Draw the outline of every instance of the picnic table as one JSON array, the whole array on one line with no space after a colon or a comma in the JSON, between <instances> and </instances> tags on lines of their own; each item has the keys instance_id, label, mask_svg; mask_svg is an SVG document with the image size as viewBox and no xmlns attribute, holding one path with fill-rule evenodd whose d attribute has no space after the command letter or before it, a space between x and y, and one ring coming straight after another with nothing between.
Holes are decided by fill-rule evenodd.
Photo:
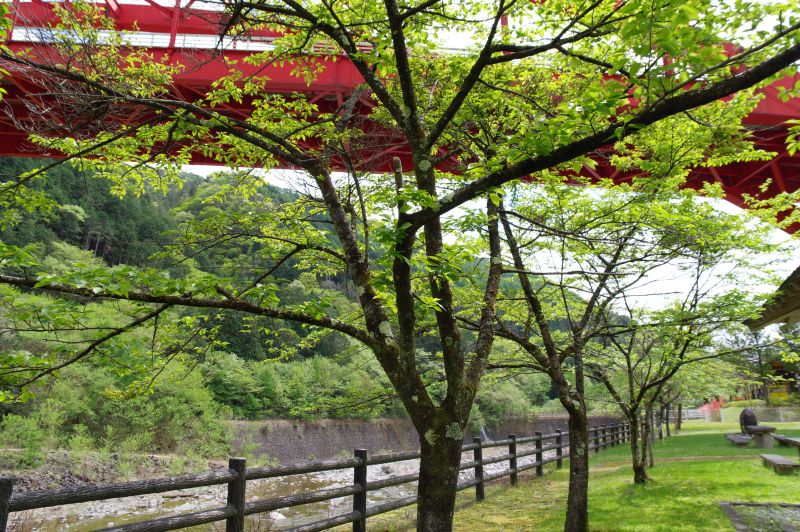
<instances>
[{"instance_id":1,"label":"picnic table","mask_svg":"<svg viewBox=\"0 0 800 532\"><path fill-rule=\"evenodd\" d=\"M773 438L771 433L775 431L776 427L757 425L755 426L745 426L746 432L754 437L757 448L773 448Z\"/></svg>"},{"instance_id":2,"label":"picnic table","mask_svg":"<svg viewBox=\"0 0 800 532\"><path fill-rule=\"evenodd\" d=\"M745 408L740 414L740 425L742 433L753 436L756 443L756 447L761 448L773 448L773 443L772 433L777 429L774 427L759 425L754 411L750 408Z\"/></svg>"}]
</instances>

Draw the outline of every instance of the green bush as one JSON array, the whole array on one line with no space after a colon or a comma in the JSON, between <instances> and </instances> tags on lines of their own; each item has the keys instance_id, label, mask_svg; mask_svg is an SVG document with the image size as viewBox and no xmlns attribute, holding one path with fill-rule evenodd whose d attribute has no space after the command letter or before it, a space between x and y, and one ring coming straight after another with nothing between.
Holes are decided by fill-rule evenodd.
<instances>
[{"instance_id":1,"label":"green bush","mask_svg":"<svg viewBox=\"0 0 800 532\"><path fill-rule=\"evenodd\" d=\"M218 407L197 372L187 373L186 368L176 364L170 366L157 378L148 392L128 397L110 392L119 384L109 369L85 364L75 364L64 369L58 378L38 394L46 399L34 399L30 405L31 413L25 417L10 414L3 421L2 437L4 442L23 441L33 450L49 447L64 447L75 451L104 450L121 450L127 452L176 453L193 452L205 456L224 456L227 452L227 437L218 416Z\"/></svg>"},{"instance_id":2,"label":"green bush","mask_svg":"<svg viewBox=\"0 0 800 532\"><path fill-rule=\"evenodd\" d=\"M207 359L201 368L203 380L216 401L230 407L234 417L255 419L263 415L262 405L258 398L262 390L260 385L250 365L245 361L234 354L223 352L214 352Z\"/></svg>"},{"instance_id":3,"label":"green bush","mask_svg":"<svg viewBox=\"0 0 800 532\"><path fill-rule=\"evenodd\" d=\"M44 445L47 438L45 431L41 428L35 416L24 416L13 414L7 414L0 424L0 443L5 446L22 449L21 460L22 465L29 466L37 466L44 457Z\"/></svg>"},{"instance_id":4,"label":"green bush","mask_svg":"<svg viewBox=\"0 0 800 532\"><path fill-rule=\"evenodd\" d=\"M73 432L68 441L68 447L71 452L85 452L93 450L96 447L93 439L89 434L86 426L79 424L74 427Z\"/></svg>"},{"instance_id":5,"label":"green bush","mask_svg":"<svg viewBox=\"0 0 800 532\"><path fill-rule=\"evenodd\" d=\"M514 381L509 380L492 383L490 379L479 389L476 399L476 403L482 416L486 422L496 422L504 419L524 416L530 414L532 410L532 404L526 395Z\"/></svg>"}]
</instances>

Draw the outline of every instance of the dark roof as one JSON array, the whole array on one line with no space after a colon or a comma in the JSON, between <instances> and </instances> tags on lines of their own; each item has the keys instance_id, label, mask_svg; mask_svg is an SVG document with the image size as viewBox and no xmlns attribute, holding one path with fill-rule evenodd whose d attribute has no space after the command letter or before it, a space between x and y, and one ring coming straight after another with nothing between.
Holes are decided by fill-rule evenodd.
<instances>
[{"instance_id":1,"label":"dark roof","mask_svg":"<svg viewBox=\"0 0 800 532\"><path fill-rule=\"evenodd\" d=\"M800 321L800 267L798 267L780 286L771 299L765 304L759 317L745 322L748 327L752 330L757 330L774 323L783 322L791 323Z\"/></svg>"}]
</instances>

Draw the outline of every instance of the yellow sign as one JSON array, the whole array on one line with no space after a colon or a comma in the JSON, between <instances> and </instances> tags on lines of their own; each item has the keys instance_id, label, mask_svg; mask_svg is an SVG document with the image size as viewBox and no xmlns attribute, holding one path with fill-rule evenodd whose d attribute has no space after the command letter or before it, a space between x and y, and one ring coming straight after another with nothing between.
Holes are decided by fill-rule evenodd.
<instances>
[{"instance_id":1,"label":"yellow sign","mask_svg":"<svg viewBox=\"0 0 800 532\"><path fill-rule=\"evenodd\" d=\"M786 385L774 385L769 387L769 394L771 399L789 399L789 394Z\"/></svg>"}]
</instances>

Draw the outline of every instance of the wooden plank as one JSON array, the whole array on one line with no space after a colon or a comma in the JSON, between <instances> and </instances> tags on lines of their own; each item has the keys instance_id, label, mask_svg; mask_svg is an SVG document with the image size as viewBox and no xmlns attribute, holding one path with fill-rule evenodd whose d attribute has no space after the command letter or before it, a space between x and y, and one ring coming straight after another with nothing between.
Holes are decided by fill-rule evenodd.
<instances>
[{"instance_id":1,"label":"wooden plank","mask_svg":"<svg viewBox=\"0 0 800 532\"><path fill-rule=\"evenodd\" d=\"M237 477L236 473L229 470L221 472L210 472L196 475L136 481L122 483L90 485L59 490L33 491L13 496L9 505L10 512L84 502L94 501L156 493L214 485L226 484Z\"/></svg>"},{"instance_id":2,"label":"wooden plank","mask_svg":"<svg viewBox=\"0 0 800 532\"><path fill-rule=\"evenodd\" d=\"M370 465L375 465L410 460L415 459L419 459L421 455L419 451L412 451L410 452L403 452L369 456L367 464ZM470 449L463 449L466 450L471 450L472 446L463 446L466 447L470 447Z\"/></svg>"},{"instance_id":3,"label":"wooden plank","mask_svg":"<svg viewBox=\"0 0 800 532\"><path fill-rule=\"evenodd\" d=\"M509 452L508 454L499 455L489 458L484 458L482 464L487 465L509 460L512 456Z\"/></svg>"},{"instance_id":4,"label":"wooden plank","mask_svg":"<svg viewBox=\"0 0 800 532\"><path fill-rule=\"evenodd\" d=\"M374 516L414 504L417 502L417 495L384 503L368 508L367 513L368 517Z\"/></svg>"},{"instance_id":5,"label":"wooden plank","mask_svg":"<svg viewBox=\"0 0 800 532\"><path fill-rule=\"evenodd\" d=\"M361 515L357 512L353 512L332 517L292 528L286 529L282 532L316 532L333 528L340 525L349 523L361 518Z\"/></svg>"},{"instance_id":6,"label":"wooden plank","mask_svg":"<svg viewBox=\"0 0 800 532\"><path fill-rule=\"evenodd\" d=\"M252 480L318 472L350 468L362 464L358 459L350 458L351 459L319 461L293 465L255 468L248 468L246 475L247 480Z\"/></svg>"},{"instance_id":7,"label":"wooden plank","mask_svg":"<svg viewBox=\"0 0 800 532\"><path fill-rule=\"evenodd\" d=\"M232 507L224 507L215 509L169 517L120 526L107 528L101 530L98 532L159 532L173 530L215 522L221 521L236 515L236 509Z\"/></svg>"},{"instance_id":8,"label":"wooden plank","mask_svg":"<svg viewBox=\"0 0 800 532\"><path fill-rule=\"evenodd\" d=\"M389 477L385 479L369 482L367 484L367 490L370 491L376 490L403 484L418 481L419 477L418 473L413 473L405 475L393 477ZM461 467L462 470L474 467L476 463L472 462L465 467Z\"/></svg>"},{"instance_id":9,"label":"wooden plank","mask_svg":"<svg viewBox=\"0 0 800 532\"><path fill-rule=\"evenodd\" d=\"M255 501L247 503L245 507L245 514L250 515L258 513L268 512L282 508L290 507L329 500L359 493L364 489L360 486L348 486L337 488L328 488L299 494L295 494L268 499Z\"/></svg>"}]
</instances>

